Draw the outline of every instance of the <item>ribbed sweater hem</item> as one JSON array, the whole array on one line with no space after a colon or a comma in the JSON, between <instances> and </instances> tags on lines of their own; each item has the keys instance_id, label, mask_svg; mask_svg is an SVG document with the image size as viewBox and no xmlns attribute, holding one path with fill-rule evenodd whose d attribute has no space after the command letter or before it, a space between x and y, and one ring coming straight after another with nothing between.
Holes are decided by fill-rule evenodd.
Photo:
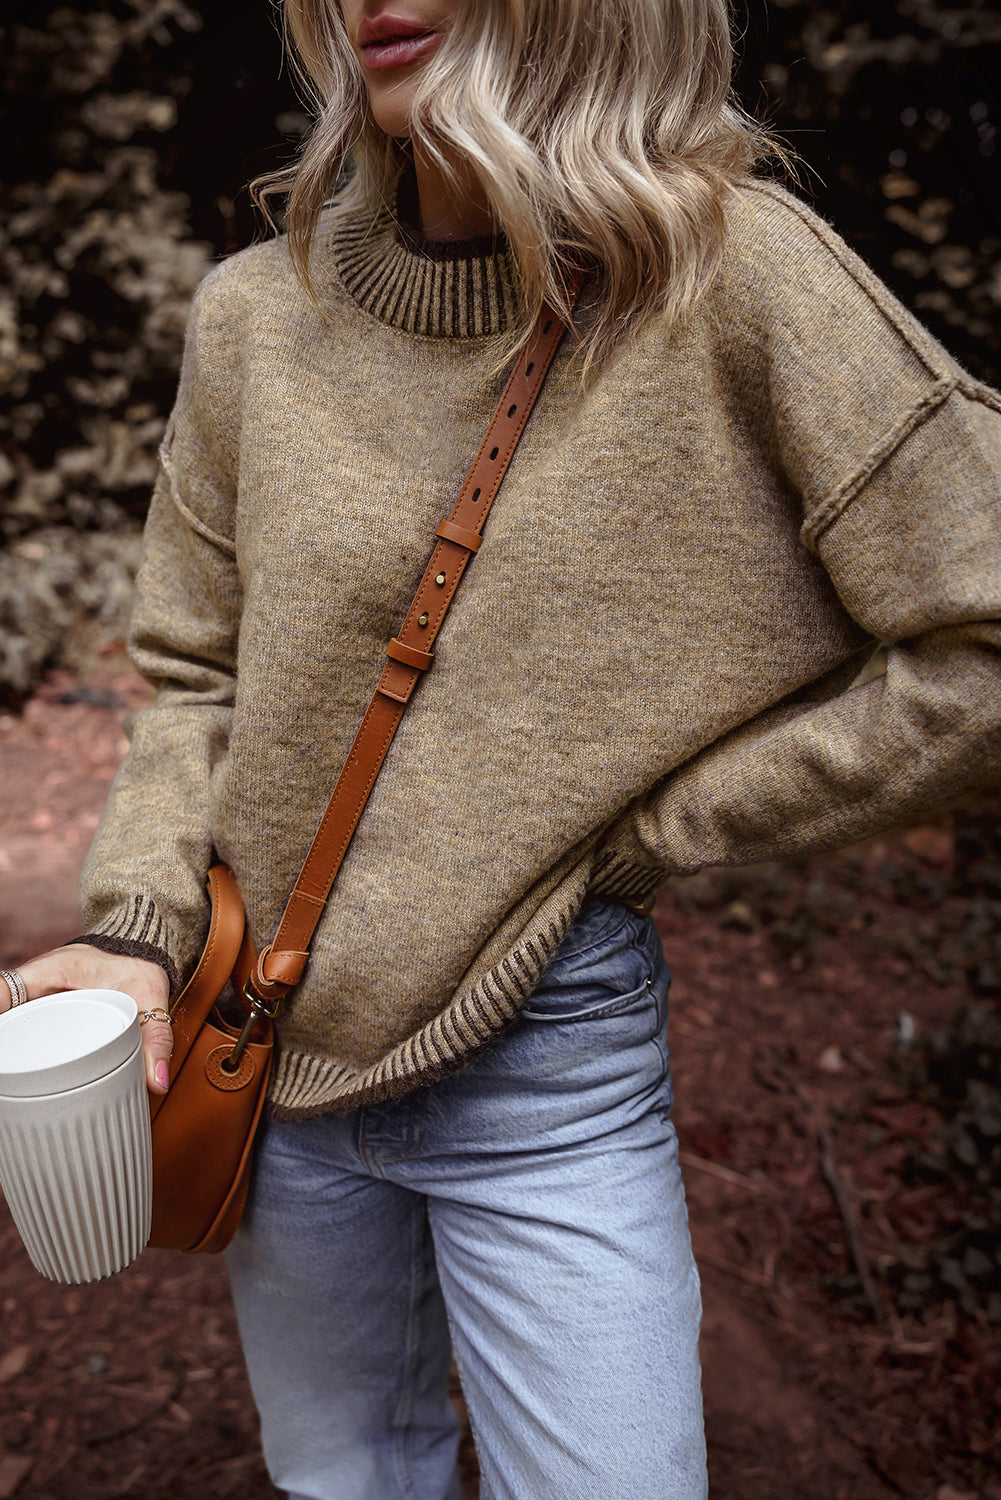
<instances>
[{"instance_id":1,"label":"ribbed sweater hem","mask_svg":"<svg viewBox=\"0 0 1001 1500\"><path fill-rule=\"evenodd\" d=\"M277 1120L292 1121L376 1104L437 1082L472 1061L512 1024L536 986L587 896L641 901L666 877L663 870L640 869L620 858L599 859L595 878L567 891L565 902L544 927L527 934L515 949L468 990L462 991L429 1023L370 1068L362 1070L304 1052L279 1050L269 1086L268 1113Z\"/></svg>"}]
</instances>

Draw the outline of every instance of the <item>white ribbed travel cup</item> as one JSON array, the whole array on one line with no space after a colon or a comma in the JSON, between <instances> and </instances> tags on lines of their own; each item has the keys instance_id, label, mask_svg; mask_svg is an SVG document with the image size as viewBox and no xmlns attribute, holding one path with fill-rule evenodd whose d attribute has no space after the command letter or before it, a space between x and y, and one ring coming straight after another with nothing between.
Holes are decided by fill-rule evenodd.
<instances>
[{"instance_id":1,"label":"white ribbed travel cup","mask_svg":"<svg viewBox=\"0 0 1001 1500\"><path fill-rule=\"evenodd\" d=\"M145 1247L150 1231L152 1184L150 1123L137 1006L130 996L111 990L79 990L43 997L0 1014L0 1185L33 1265L47 1278L69 1284L95 1281L126 1268Z\"/></svg>"}]
</instances>

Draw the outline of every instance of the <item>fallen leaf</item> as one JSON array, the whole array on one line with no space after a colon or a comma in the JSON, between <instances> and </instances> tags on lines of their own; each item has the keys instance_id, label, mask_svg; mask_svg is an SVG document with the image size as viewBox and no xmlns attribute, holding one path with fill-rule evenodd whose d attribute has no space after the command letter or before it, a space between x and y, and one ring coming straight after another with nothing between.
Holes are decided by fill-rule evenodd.
<instances>
[{"instance_id":1,"label":"fallen leaf","mask_svg":"<svg viewBox=\"0 0 1001 1500\"><path fill-rule=\"evenodd\" d=\"M0 1500L7 1500L14 1495L31 1468L35 1459L31 1456L6 1455L0 1459Z\"/></svg>"},{"instance_id":2,"label":"fallen leaf","mask_svg":"<svg viewBox=\"0 0 1001 1500\"><path fill-rule=\"evenodd\" d=\"M31 1347L25 1343L11 1347L0 1359L0 1384L5 1384L19 1376L26 1370L31 1358Z\"/></svg>"}]
</instances>

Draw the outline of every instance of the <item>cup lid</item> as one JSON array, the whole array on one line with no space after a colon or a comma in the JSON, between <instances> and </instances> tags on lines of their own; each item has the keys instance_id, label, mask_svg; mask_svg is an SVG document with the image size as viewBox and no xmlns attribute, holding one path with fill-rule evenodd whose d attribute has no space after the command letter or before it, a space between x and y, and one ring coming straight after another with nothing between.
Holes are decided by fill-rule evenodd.
<instances>
[{"instance_id":1,"label":"cup lid","mask_svg":"<svg viewBox=\"0 0 1001 1500\"><path fill-rule=\"evenodd\" d=\"M112 1072L132 1054L140 1038L137 1004L129 995L112 990L92 989L57 993L15 1007L0 1015L0 1096L34 1097L84 1086Z\"/></svg>"}]
</instances>

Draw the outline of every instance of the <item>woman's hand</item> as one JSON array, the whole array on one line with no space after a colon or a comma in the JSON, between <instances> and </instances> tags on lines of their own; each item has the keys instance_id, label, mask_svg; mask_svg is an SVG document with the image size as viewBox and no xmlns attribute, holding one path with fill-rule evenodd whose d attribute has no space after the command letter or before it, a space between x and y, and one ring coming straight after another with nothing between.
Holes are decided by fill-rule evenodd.
<instances>
[{"instance_id":1,"label":"woman's hand","mask_svg":"<svg viewBox=\"0 0 1001 1500\"><path fill-rule=\"evenodd\" d=\"M114 989L130 995L141 1010L167 1009L170 982L163 968L151 961L110 954L88 944L69 944L43 954L21 965L17 968L27 989L29 1001L50 994L77 989ZM169 1062L172 1050L172 1032L169 1023L151 1020L142 1025L142 1035L148 1088L157 1095L166 1093L169 1082ZM5 983L0 980L0 1013L10 1008L12 998Z\"/></svg>"}]
</instances>

